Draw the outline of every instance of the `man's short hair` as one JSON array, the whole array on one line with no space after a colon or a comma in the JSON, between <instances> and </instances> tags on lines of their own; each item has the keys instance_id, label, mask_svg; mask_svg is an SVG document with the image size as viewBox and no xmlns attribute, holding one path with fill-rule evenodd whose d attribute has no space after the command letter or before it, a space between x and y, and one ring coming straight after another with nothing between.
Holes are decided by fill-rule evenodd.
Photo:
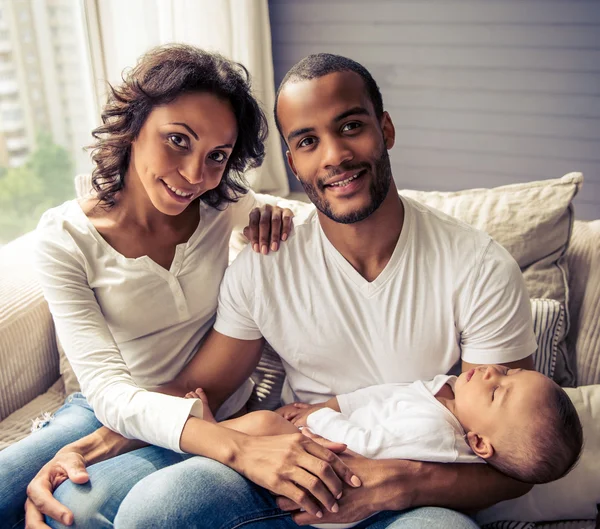
<instances>
[{"instance_id":1,"label":"man's short hair","mask_svg":"<svg viewBox=\"0 0 600 529\"><path fill-rule=\"evenodd\" d=\"M583 447L583 432L581 423L575 407L567 394L561 387L554 383L547 393L547 406L539 411L539 416L532 420L530 428L520 432L510 432L510 439L503 439L501 454L496 453L488 462L503 473L520 481L531 484L541 484L556 480L566 475L576 465Z\"/></svg>"},{"instance_id":2,"label":"man's short hair","mask_svg":"<svg viewBox=\"0 0 600 529\"><path fill-rule=\"evenodd\" d=\"M283 89L288 83L319 78L332 73L351 71L357 73L364 81L366 90L373 105L377 118L381 118L383 114L383 101L380 90L375 81L367 69L356 61L342 56L327 53L311 54L294 65L286 74L279 86L276 95L274 107L274 114L276 125L280 134L283 135L277 113L277 107L280 94Z\"/></svg>"}]
</instances>

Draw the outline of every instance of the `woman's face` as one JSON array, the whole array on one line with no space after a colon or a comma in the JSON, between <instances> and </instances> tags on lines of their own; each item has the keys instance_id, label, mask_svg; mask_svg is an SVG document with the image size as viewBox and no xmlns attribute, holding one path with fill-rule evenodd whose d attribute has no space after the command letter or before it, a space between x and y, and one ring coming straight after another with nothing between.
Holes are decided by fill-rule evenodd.
<instances>
[{"instance_id":1,"label":"woman's face","mask_svg":"<svg viewBox=\"0 0 600 529\"><path fill-rule=\"evenodd\" d=\"M230 103L208 92L182 94L171 103L156 107L151 111L132 145L128 177L137 176L150 201L163 214L178 215L194 200L207 191L216 188L220 182L237 138L237 123Z\"/></svg>"}]
</instances>

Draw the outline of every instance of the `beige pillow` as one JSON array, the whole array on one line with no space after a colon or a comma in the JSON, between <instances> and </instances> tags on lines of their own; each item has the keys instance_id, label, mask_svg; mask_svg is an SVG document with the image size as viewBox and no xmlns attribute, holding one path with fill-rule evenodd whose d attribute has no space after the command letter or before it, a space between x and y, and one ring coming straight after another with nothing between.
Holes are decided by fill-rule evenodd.
<instances>
[{"instance_id":1,"label":"beige pillow","mask_svg":"<svg viewBox=\"0 0 600 529\"><path fill-rule=\"evenodd\" d=\"M596 519L596 505L600 503L600 384L565 389L577 409L583 427L584 439L584 448L581 458L576 466L571 472L561 479L547 484L537 485L527 494L517 499L500 503L479 513L476 517L477 523L484 524L502 520L527 521L533 522L555 520Z\"/></svg>"},{"instance_id":2,"label":"beige pillow","mask_svg":"<svg viewBox=\"0 0 600 529\"><path fill-rule=\"evenodd\" d=\"M472 189L453 192L402 190L399 193L460 219L486 232L509 251L521 268L531 298L544 298L557 300L568 308L568 277L564 255L569 243L574 219L572 200L581 187L583 180L582 173L569 173L562 178L509 185L487 189ZM567 324L557 346L559 350L555 378L561 385L575 385L575 358L568 357L564 339L568 330L569 318L567 313Z\"/></svg>"}]
</instances>

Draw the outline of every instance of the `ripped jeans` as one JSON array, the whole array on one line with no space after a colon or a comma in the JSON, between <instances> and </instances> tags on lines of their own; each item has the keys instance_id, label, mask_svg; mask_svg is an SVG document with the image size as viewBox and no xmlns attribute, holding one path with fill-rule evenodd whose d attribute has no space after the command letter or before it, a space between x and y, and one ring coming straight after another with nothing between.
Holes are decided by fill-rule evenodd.
<instances>
[{"instance_id":1,"label":"ripped jeans","mask_svg":"<svg viewBox=\"0 0 600 529\"><path fill-rule=\"evenodd\" d=\"M49 421L42 421L36 430L24 439L0 451L0 527L10 529L24 528L24 506L27 486L43 465L53 458L57 451L66 445L93 432L102 426L82 393L74 393L67 398L64 404ZM56 490L56 497L66 503L75 513L76 521L73 527L110 527L122 500L138 481L159 469L181 462L191 456L158 447L149 446L89 467L90 481L87 485L75 485L68 480ZM47 519L51 527L61 527L61 524ZM82 496L86 501L80 501Z\"/></svg>"},{"instance_id":2,"label":"ripped jeans","mask_svg":"<svg viewBox=\"0 0 600 529\"><path fill-rule=\"evenodd\" d=\"M65 403L56 413L50 421L42 421L36 430L23 440L13 444L0 452L0 519L4 528L23 527L24 505L26 498L26 487L42 466L52 458L60 448L94 431L102 426L95 416L91 408L81 393L75 393L66 398Z\"/></svg>"}]
</instances>

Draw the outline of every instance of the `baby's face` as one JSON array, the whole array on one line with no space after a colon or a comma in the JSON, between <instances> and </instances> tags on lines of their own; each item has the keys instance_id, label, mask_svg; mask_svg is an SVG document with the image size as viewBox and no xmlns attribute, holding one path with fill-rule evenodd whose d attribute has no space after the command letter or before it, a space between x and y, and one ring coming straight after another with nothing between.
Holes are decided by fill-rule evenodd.
<instances>
[{"instance_id":1,"label":"baby's face","mask_svg":"<svg viewBox=\"0 0 600 529\"><path fill-rule=\"evenodd\" d=\"M481 366L461 374L455 384L454 412L467 433L471 431L489 437L493 444L495 439L499 439L506 433L517 433L526 431L536 416L536 412L546 405L548 392L554 383L543 375L534 371L519 369L512 369L497 365Z\"/></svg>"}]
</instances>

